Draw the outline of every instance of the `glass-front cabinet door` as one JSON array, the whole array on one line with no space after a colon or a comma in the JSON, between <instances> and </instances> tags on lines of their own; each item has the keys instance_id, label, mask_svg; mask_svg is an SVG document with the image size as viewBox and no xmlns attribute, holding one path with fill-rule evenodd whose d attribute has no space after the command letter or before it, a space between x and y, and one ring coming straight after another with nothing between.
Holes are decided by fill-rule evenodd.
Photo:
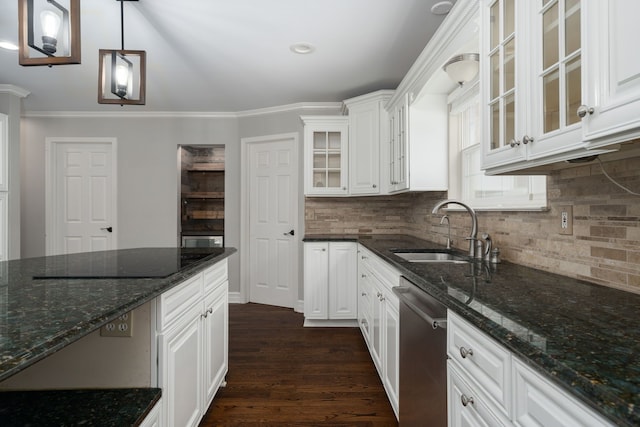
<instances>
[{"instance_id":1,"label":"glass-front cabinet door","mask_svg":"<svg viewBox=\"0 0 640 427\"><path fill-rule=\"evenodd\" d=\"M348 193L348 172L347 168L348 162L348 117L338 116L302 116L305 126L304 136L305 158L305 195L344 195Z\"/></svg>"},{"instance_id":2,"label":"glass-front cabinet door","mask_svg":"<svg viewBox=\"0 0 640 427\"><path fill-rule=\"evenodd\" d=\"M581 135L581 120L579 116L579 110L582 103L583 85L582 70L582 4L581 0L539 0L531 2L533 10L530 11L532 29L531 34L535 39L531 46L539 46L532 51L534 62L532 83L535 90L532 104L535 109L531 117L535 120L531 136L536 138L529 146L529 158L551 155L559 151L566 151L583 146Z\"/></svg>"},{"instance_id":3,"label":"glass-front cabinet door","mask_svg":"<svg viewBox=\"0 0 640 427\"><path fill-rule=\"evenodd\" d=\"M528 118L526 111L529 94L526 82L526 58L530 53L520 47L526 44L526 22L518 18L524 14L517 9L526 7L527 1L522 2L514 0L484 0L482 4L481 61L481 72L480 79L482 87L484 134L483 155L483 167L487 168L520 161L526 159L526 151L521 139L526 131Z\"/></svg>"}]
</instances>

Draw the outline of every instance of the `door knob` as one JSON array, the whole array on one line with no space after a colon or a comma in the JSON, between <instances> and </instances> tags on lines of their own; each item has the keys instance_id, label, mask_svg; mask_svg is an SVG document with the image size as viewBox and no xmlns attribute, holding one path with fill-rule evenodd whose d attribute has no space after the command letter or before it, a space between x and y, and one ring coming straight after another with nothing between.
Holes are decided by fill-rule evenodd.
<instances>
[{"instance_id":1,"label":"door knob","mask_svg":"<svg viewBox=\"0 0 640 427\"><path fill-rule=\"evenodd\" d=\"M283 233L283 235L286 235L284 236L289 235L294 236L295 234L294 230L293 229L288 232Z\"/></svg>"},{"instance_id":2,"label":"door knob","mask_svg":"<svg viewBox=\"0 0 640 427\"><path fill-rule=\"evenodd\" d=\"M110 234L113 230L114 229L110 226L108 227L100 228L100 230L105 230L109 232Z\"/></svg>"}]
</instances>

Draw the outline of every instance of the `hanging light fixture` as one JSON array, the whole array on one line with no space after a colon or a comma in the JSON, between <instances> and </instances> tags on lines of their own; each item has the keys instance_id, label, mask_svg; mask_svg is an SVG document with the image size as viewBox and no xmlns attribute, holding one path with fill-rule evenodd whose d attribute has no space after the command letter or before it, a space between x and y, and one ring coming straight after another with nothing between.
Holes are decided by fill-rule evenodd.
<instances>
[{"instance_id":1,"label":"hanging light fixture","mask_svg":"<svg viewBox=\"0 0 640 427\"><path fill-rule=\"evenodd\" d=\"M19 64L24 66L43 65L79 64L81 60L80 35L80 0L18 0L19 30Z\"/></svg>"},{"instance_id":2,"label":"hanging light fixture","mask_svg":"<svg viewBox=\"0 0 640 427\"><path fill-rule=\"evenodd\" d=\"M447 73L450 78L461 86L470 81L477 75L479 66L479 54L475 53L464 53L453 57L443 66L443 70Z\"/></svg>"},{"instance_id":3,"label":"hanging light fixture","mask_svg":"<svg viewBox=\"0 0 640 427\"><path fill-rule=\"evenodd\" d=\"M124 1L139 1L137 0L116 0L121 2L121 50L115 50L99 49L98 103L102 104L139 105L145 105L146 89L146 52L139 50L125 50L124 45Z\"/></svg>"}]
</instances>

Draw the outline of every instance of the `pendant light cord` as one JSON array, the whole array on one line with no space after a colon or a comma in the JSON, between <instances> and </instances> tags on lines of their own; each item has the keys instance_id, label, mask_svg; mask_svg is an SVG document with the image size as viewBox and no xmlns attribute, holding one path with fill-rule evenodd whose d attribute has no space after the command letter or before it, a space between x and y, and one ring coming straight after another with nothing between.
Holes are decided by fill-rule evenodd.
<instances>
[{"instance_id":1,"label":"pendant light cord","mask_svg":"<svg viewBox=\"0 0 640 427\"><path fill-rule=\"evenodd\" d=\"M597 159L600 165L602 171L606 178L607 178L614 184L625 191L631 194L636 196L640 196L640 193L637 193L631 190L619 183L609 176L605 169L603 164L599 157L595 158Z\"/></svg>"},{"instance_id":2,"label":"pendant light cord","mask_svg":"<svg viewBox=\"0 0 640 427\"><path fill-rule=\"evenodd\" d=\"M121 4L121 50L125 51L124 50L124 2L123 0L119 0Z\"/></svg>"}]
</instances>

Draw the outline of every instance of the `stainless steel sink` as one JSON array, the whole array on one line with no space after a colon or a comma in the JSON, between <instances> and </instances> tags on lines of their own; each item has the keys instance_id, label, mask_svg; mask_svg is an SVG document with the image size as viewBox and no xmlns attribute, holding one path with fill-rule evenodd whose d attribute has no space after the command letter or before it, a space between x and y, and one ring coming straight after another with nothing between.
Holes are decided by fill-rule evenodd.
<instances>
[{"instance_id":1,"label":"stainless steel sink","mask_svg":"<svg viewBox=\"0 0 640 427\"><path fill-rule=\"evenodd\" d=\"M466 263L469 261L465 257L450 252L438 251L412 250L391 250L395 255L409 262L422 263Z\"/></svg>"}]
</instances>

